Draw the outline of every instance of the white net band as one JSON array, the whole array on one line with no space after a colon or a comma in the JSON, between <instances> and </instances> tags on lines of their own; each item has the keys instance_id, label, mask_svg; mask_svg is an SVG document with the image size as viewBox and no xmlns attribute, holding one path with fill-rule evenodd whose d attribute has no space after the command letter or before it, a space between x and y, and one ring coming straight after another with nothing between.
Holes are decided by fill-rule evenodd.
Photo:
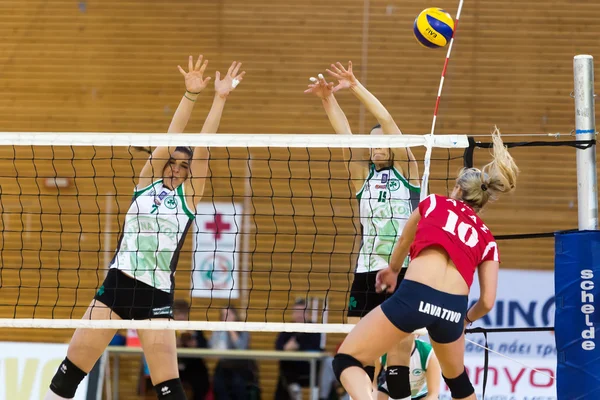
<instances>
[{"instance_id":1,"label":"white net band","mask_svg":"<svg viewBox=\"0 0 600 400\"><path fill-rule=\"evenodd\" d=\"M33 145L42 146L167 146L242 147L317 148L373 148L377 147L394 148L403 148L420 146L444 148L465 148L469 146L467 135L341 135L299 134L170 134L148 133L113 133L107 134L101 133L19 132L0 132L0 146L29 146Z\"/></svg>"},{"instance_id":2,"label":"white net band","mask_svg":"<svg viewBox=\"0 0 600 400\"><path fill-rule=\"evenodd\" d=\"M314 333L349 333L353 328L355 324L288 323L234 322L200 321L147 320L99 320L29 319L0 319L0 326L12 328L43 328L66 329L78 329L82 328L93 329L141 329L174 330L223 331L227 330L236 331L261 332L291 332ZM418 335L427 335L427 330L421 329L413 332Z\"/></svg>"}]
</instances>

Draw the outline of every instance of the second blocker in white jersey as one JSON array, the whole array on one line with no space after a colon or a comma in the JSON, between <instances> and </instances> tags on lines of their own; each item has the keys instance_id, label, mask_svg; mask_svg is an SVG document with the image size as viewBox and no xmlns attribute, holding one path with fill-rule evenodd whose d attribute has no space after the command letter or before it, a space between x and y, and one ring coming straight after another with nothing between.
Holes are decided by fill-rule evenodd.
<instances>
[{"instance_id":1,"label":"second blocker in white jersey","mask_svg":"<svg viewBox=\"0 0 600 400\"><path fill-rule=\"evenodd\" d=\"M356 194L359 203L360 219L362 230L362 240L361 247L357 261L356 273L362 273L380 270L387 267L395 244L400 236L405 225L412 212L419 205L419 187L411 185L405 177L394 167L377 170L371 163L369 174L360 191ZM409 265L406 259L405 266Z\"/></svg>"},{"instance_id":2,"label":"second blocker in white jersey","mask_svg":"<svg viewBox=\"0 0 600 400\"><path fill-rule=\"evenodd\" d=\"M118 269L137 280L160 290L170 292L172 288L172 281L181 248L187 232L195 216L188 208L185 200L184 185L180 185L177 189L172 190L164 186L162 179L146 187L135 191L133 200L126 216L122 234L116 254L109 267Z\"/></svg>"},{"instance_id":3,"label":"second blocker in white jersey","mask_svg":"<svg viewBox=\"0 0 600 400\"><path fill-rule=\"evenodd\" d=\"M431 344L421 340L416 339L410 358L409 375L411 391L411 398L420 398L428 394L428 390L426 373L429 366L429 363L433 354L433 350ZM386 394L388 391L387 381L384 380L379 382L379 387L384 389ZM387 355L385 355L382 360L382 364L386 366L387 360ZM387 370L393 373L390 369ZM385 372L382 376L385 377Z\"/></svg>"}]
</instances>

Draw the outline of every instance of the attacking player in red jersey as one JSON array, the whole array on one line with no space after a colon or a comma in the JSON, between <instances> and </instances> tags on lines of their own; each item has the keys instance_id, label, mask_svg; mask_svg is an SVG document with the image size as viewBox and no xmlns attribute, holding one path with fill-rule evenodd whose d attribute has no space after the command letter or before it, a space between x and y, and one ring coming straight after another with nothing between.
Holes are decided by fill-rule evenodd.
<instances>
[{"instance_id":1,"label":"attacking player in red jersey","mask_svg":"<svg viewBox=\"0 0 600 400\"><path fill-rule=\"evenodd\" d=\"M354 400L371 400L371 385L363 366L367 362L385 353L390 347L418 329L427 328L435 352L440 362L443 377L451 392L453 399L476 399L473 387L464 367L464 326L488 314L495 302L499 264L499 256L495 239L478 214L489 201L496 200L499 195L514 190L519 170L495 129L493 133L493 161L480 170L475 168L462 169L450 197L431 195L421 202L409 219L395 248L388 268L378 271L377 286L390 292L395 290L397 275L406 256L410 253L411 260L405 278L392 296L360 321L346 338L333 361L334 373ZM477 269L481 288L480 298L471 309L467 309L469 291Z\"/></svg>"}]
</instances>

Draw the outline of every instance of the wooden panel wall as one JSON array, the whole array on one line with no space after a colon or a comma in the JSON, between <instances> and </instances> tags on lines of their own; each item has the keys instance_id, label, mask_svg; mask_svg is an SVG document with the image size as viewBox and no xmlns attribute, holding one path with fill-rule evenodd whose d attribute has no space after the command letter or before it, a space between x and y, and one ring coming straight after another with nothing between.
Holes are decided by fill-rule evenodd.
<instances>
[{"instance_id":1,"label":"wooden panel wall","mask_svg":"<svg viewBox=\"0 0 600 400\"><path fill-rule=\"evenodd\" d=\"M189 54L203 53L210 61L209 72L224 71L232 60L243 61L248 76L228 101L219 131L233 133L331 133L331 129L318 100L302 93L310 76L323 72L331 62L353 60L357 76L388 108L405 134L428 133L445 52L425 49L416 44L411 32L413 19L427 4L414 0L343 1L234 0L184 1L9 1L0 3L0 131L149 132L164 132L184 90L176 65L185 63ZM0 317L79 317L102 278L106 252L112 252L144 154L117 149L0 148L2 227L2 277ZM252 206L255 210L249 243L252 292L246 303L249 320L280 321L296 296L322 296L329 289L332 322L341 322L357 243L356 208L338 152L315 150L308 152L256 150L228 155L239 159L230 162L226 151L214 150L206 197L241 200L245 189L245 172L251 158ZM600 43L585 31L594 24L600 5L559 0L542 9L536 2L516 0L466 2L445 84L436 133L486 135L496 123L504 133L520 134L556 132L569 133L573 128L572 57L577 54L599 55ZM551 148L520 148L512 151L522 170L517 192L489 207L484 217L496 235L576 228L575 150L570 147ZM552 239L505 241L501 246L505 268L553 268ZM448 152L435 150L432 189L444 193L461 164L460 157L448 163ZM348 92L337 95L355 133L365 134L375 122ZM0 340L68 340L71 331L0 330ZM215 320L223 302L194 299L192 318ZM188 239L178 275L178 297L188 296L191 243ZM211 103L212 89L202 94L187 132L198 132ZM75 186L58 191L43 187L43 176L72 176ZM276 375L276 363L261 363L261 379L268 398ZM134 360L123 369L122 394L133 397L132 380L137 367ZM274 334L252 334L252 348L273 348ZM457 2L443 0L437 4L455 15ZM475 151L476 166L487 162L487 150ZM338 336L327 341L330 349L342 339ZM105 247L103 234L109 233L111 246Z\"/></svg>"}]
</instances>

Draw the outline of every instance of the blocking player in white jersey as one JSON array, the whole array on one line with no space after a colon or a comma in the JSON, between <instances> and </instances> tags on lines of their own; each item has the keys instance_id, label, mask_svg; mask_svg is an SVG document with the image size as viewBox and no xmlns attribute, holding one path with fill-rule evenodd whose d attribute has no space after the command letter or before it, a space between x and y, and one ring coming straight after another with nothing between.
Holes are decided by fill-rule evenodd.
<instances>
[{"instance_id":1,"label":"blocking player in white jersey","mask_svg":"<svg viewBox=\"0 0 600 400\"><path fill-rule=\"evenodd\" d=\"M370 150L369 159L360 159L348 149L344 149L344 156L359 204L362 240L350 294L348 317L348 323L356 323L390 296L387 292L377 293L375 284L377 272L388 267L394 246L413 210L418 206L420 193L418 170L418 164L410 149L375 148ZM401 134L400 130L390 114L378 99L374 96L355 78L351 61L347 69L340 63L331 66L332 70L327 70L338 82L337 86L327 82L322 75L312 79L313 82L305 92L314 94L322 100L323 106L334 129L337 134L352 134L347 118L335 99L334 93L341 90L349 90L364 104L366 108L380 123L371 130L371 135L382 134ZM411 337L388 352L389 364L400 372L391 376L388 384L393 397L399 399L409 398L410 393L408 361L412 343ZM373 382L376 375L377 361L373 360L365 369Z\"/></svg>"},{"instance_id":2,"label":"blocking player in white jersey","mask_svg":"<svg viewBox=\"0 0 600 400\"><path fill-rule=\"evenodd\" d=\"M420 340L417 337L414 342L410 357L410 376L411 400L437 400L440 392L441 376L441 368L430 343ZM386 400L390 399L387 384L385 380L385 374L380 374L379 379L377 400ZM385 354L381 365L386 365ZM390 373L395 373L395 371L390 371Z\"/></svg>"},{"instance_id":3,"label":"blocking player in white jersey","mask_svg":"<svg viewBox=\"0 0 600 400\"><path fill-rule=\"evenodd\" d=\"M118 247L105 280L82 318L99 320L118 319L140 320L172 317L174 278L179 253L188 230L194 218L195 206L201 199L208 170L209 149L202 147L192 149L188 147L159 147L154 150L141 171L125 221ZM49 400L73 398L79 384L92 368L116 333L116 329L77 329L70 342L66 357L57 370L45 398ZM185 400L186 396L179 377L177 359L175 330L139 330L138 333L158 398L164 400ZM169 127L168 133L180 133L184 131L198 96L208 84L210 77L203 78L207 64L200 55L195 65L190 55L188 72L178 67L185 80L186 89ZM216 71L214 101L201 133L213 133L217 131L226 99L244 77L244 72L238 73L242 64L233 62L223 80Z\"/></svg>"}]
</instances>

